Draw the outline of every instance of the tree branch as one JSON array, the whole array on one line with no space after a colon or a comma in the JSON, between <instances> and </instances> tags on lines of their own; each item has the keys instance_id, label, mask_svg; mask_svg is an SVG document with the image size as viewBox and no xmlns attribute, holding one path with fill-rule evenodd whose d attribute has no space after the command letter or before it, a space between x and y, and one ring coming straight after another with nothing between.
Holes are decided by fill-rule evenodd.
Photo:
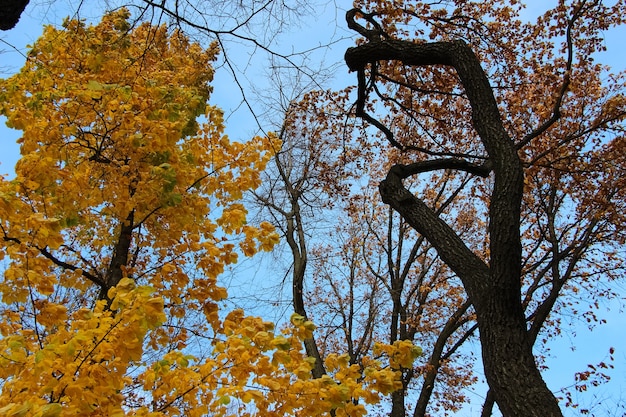
<instances>
[{"instance_id":1,"label":"tree branch","mask_svg":"<svg viewBox=\"0 0 626 417\"><path fill-rule=\"evenodd\" d=\"M81 275L98 286L102 287L105 281L101 278L88 272L83 270L80 268L59 259L46 249L33 245L33 247L39 251L41 255L53 262L57 266L67 270L74 271L81 269L82 272ZM10 237L5 234L2 240L13 242L21 245L22 241L18 238Z\"/></svg>"},{"instance_id":2,"label":"tree branch","mask_svg":"<svg viewBox=\"0 0 626 417\"><path fill-rule=\"evenodd\" d=\"M488 161L481 165L477 165L461 159L453 158L446 159L422 161L406 165L404 164L396 164L389 170L401 179L405 179L416 174L439 170L455 170L462 171L482 177L488 177L491 171L491 163Z\"/></svg>"},{"instance_id":3,"label":"tree branch","mask_svg":"<svg viewBox=\"0 0 626 417\"><path fill-rule=\"evenodd\" d=\"M552 110L552 114L548 119L535 129L524 137L516 146L517 149L520 149L534 139L542 134L555 124L561 117L561 113L560 111L565 95L568 91L571 80L571 75L574 52L573 51L573 46L572 29L575 22L583 15L583 5L581 4L576 10L568 23L566 30L567 56L565 71L561 87L558 92Z\"/></svg>"}]
</instances>

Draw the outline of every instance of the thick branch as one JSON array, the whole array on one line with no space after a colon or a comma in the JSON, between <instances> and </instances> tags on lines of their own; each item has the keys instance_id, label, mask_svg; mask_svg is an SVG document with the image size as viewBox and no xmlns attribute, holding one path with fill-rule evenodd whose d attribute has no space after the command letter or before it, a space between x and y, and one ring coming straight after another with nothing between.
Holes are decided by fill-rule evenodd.
<instances>
[{"instance_id":1,"label":"thick branch","mask_svg":"<svg viewBox=\"0 0 626 417\"><path fill-rule=\"evenodd\" d=\"M471 298L479 300L482 292L478 287L486 283L489 278L489 268L479 257L470 250L449 225L437 216L435 212L422 201L405 188L399 175L392 168L384 181L381 182L379 188L383 202L389 204L402 215L407 222L430 242L437 251L442 260L462 279Z\"/></svg>"},{"instance_id":2,"label":"thick branch","mask_svg":"<svg viewBox=\"0 0 626 417\"><path fill-rule=\"evenodd\" d=\"M57 266L63 269L74 271L81 269L82 273L82 276L97 285L101 287L104 285L104 281L99 277L84 270L76 266L66 262L58 258L45 248L34 246L34 248L38 250L40 254L49 260ZM17 244L22 244L21 240L17 238L6 236L6 233L2 240L9 242L13 242Z\"/></svg>"},{"instance_id":3,"label":"thick branch","mask_svg":"<svg viewBox=\"0 0 626 417\"><path fill-rule=\"evenodd\" d=\"M399 178L404 179L417 174L438 170L442 170L449 169L462 171L482 177L487 177L491 171L491 164L487 162L481 165L477 165L461 159L453 158L448 158L446 159L422 161L406 165L402 164L394 165L391 169Z\"/></svg>"},{"instance_id":4,"label":"thick branch","mask_svg":"<svg viewBox=\"0 0 626 417\"><path fill-rule=\"evenodd\" d=\"M373 19L374 15L365 13L358 9L350 9L346 14L346 19L348 27L353 30L360 34L371 42L380 40L384 33L380 25ZM355 17L359 15L364 18L367 22L371 24L374 29L367 29L355 21Z\"/></svg>"},{"instance_id":5,"label":"thick branch","mask_svg":"<svg viewBox=\"0 0 626 417\"><path fill-rule=\"evenodd\" d=\"M455 68L470 102L472 109L472 119L476 130L481 138L490 157L497 159L514 148L501 122L500 115L490 84L477 58L469 46L463 41L420 43L391 39L366 44L348 49L345 55L345 61L351 71L362 71L371 63L379 61L400 61L403 65L420 66L443 65ZM507 146L503 146L503 142L508 142Z\"/></svg>"}]
</instances>

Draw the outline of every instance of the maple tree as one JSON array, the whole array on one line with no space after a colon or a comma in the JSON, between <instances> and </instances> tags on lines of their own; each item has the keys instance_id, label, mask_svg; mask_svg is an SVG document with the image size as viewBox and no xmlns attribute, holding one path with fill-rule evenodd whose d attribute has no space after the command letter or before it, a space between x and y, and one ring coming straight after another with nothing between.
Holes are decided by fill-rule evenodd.
<instances>
[{"instance_id":1,"label":"maple tree","mask_svg":"<svg viewBox=\"0 0 626 417\"><path fill-rule=\"evenodd\" d=\"M561 2L531 23L519 18L523 6L517 2L448 2L358 1L347 15L348 25L363 37L361 44L346 51L346 62L359 78L355 114L378 129L405 157L390 168L379 188L382 200L396 210L417 232L432 244L443 261L459 278L476 313L486 377L491 389L482 414L490 415L494 399L505 416L562 415L556 400L540 376L532 350L543 328L555 322L554 310L568 305L564 292L588 289L593 297L603 296L593 282L601 277L616 277L623 268L618 246L623 242L623 191L614 186L624 174L620 150L625 111L623 75L608 75L608 69L592 61L595 53L602 50L601 31L623 23L624 2L606 6L599 1ZM462 239L456 224L445 221L425 200L424 191L410 191L403 180L440 170L473 178L466 191L454 197L458 202L470 198L487 216L481 239ZM367 104L376 98L388 111ZM486 251L472 242L489 242ZM581 190L598 190L593 197Z\"/></svg>"},{"instance_id":2,"label":"maple tree","mask_svg":"<svg viewBox=\"0 0 626 417\"><path fill-rule=\"evenodd\" d=\"M219 274L241 257L272 249L279 237L270 223L248 224L242 195L260 184L260 173L280 145L275 135L254 138L244 143L230 141L223 133L223 112L208 103L217 47L214 42L205 50L179 32L146 23L132 28L126 8L106 14L97 26L67 19L62 28L46 27L43 35L32 47L22 71L0 82L0 110L9 126L23 131L15 179L0 181L0 217L5 265L0 286L2 318L0 325L0 414L22 416L91 415L95 416L238 415L366 415L366 408L399 387L399 366L407 367L419 352L411 343L379 345L375 354L355 366L346 355L332 354L324 358L325 373L313 379L314 364L302 349L302 342L312 338L313 324L296 312L282 331L276 331L273 324L238 310L221 312L218 305L228 294L218 283Z\"/></svg>"}]
</instances>

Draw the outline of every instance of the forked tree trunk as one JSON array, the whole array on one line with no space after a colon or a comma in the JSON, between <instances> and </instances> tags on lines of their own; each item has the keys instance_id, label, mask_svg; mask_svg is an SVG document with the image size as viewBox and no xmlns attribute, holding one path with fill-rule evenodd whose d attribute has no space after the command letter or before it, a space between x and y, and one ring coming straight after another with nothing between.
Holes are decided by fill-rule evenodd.
<instances>
[{"instance_id":1,"label":"forked tree trunk","mask_svg":"<svg viewBox=\"0 0 626 417\"><path fill-rule=\"evenodd\" d=\"M473 125L489 156L488 162L479 166L460 159L445 159L394 166L380 186L381 199L401 214L409 224L425 237L437 250L441 258L460 278L477 314L485 375L499 407L505 417L539 417L562 416L556 399L545 383L536 365L532 350L532 340L527 330L521 302L521 266L520 211L523 187L523 170L513 142L504 129L491 87L477 57L463 41L418 44L406 41L377 39L371 35L371 31L359 30L370 42L347 50L345 58L349 68L358 72L359 82L357 114L382 129L389 136L391 132L364 112L366 96L365 69L371 63L383 60L393 60L405 65L417 66L442 65L455 68L471 105ZM493 175L494 186L491 197L489 211L490 261L488 266L469 249L454 231L418 198L402 186L402 180L410 176L439 169L457 169L481 176ZM350 27L360 29L349 19Z\"/></svg>"}]
</instances>

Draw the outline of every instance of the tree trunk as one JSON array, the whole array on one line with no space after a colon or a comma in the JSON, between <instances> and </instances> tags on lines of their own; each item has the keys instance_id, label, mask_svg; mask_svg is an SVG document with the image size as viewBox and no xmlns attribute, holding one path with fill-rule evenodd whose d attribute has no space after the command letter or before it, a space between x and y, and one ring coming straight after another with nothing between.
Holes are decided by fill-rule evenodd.
<instances>
[{"instance_id":1,"label":"tree trunk","mask_svg":"<svg viewBox=\"0 0 626 417\"><path fill-rule=\"evenodd\" d=\"M399 177L395 176L392 170L386 180L381 183L380 190L384 202L391 205L395 209L419 232L423 234L437 249L441 257L462 280L476 311L479 328L485 374L500 409L505 417L562 416L554 395L547 387L536 366L521 304L519 285L519 274L516 285L513 280L493 275L493 265L489 268L465 246L455 233L420 200L402 186Z\"/></svg>"},{"instance_id":2,"label":"tree trunk","mask_svg":"<svg viewBox=\"0 0 626 417\"><path fill-rule=\"evenodd\" d=\"M422 387L420 390L420 394L414 408L413 417L424 417L427 413L427 408L434 390L436 379L440 369L446 344L450 338L463 323L463 316L470 307L470 302L465 302L462 306L461 305L449 319L437 338L430 355L427 368L423 375ZM450 356L461 344L457 343L445 354ZM474 330L469 330L470 333Z\"/></svg>"},{"instance_id":3,"label":"tree trunk","mask_svg":"<svg viewBox=\"0 0 626 417\"><path fill-rule=\"evenodd\" d=\"M293 259L292 289L294 312L308 319L303 296L305 275L308 257L307 252L306 238L301 217L301 209L299 204L300 192L294 189L277 155L275 162L287 190L291 208L290 212L285 212L286 228L286 232L285 237L292 253ZM323 361L314 337L304 339L303 342L307 356L315 359L315 363L311 372L314 378L321 378L326 372Z\"/></svg>"},{"instance_id":4,"label":"tree trunk","mask_svg":"<svg viewBox=\"0 0 626 417\"><path fill-rule=\"evenodd\" d=\"M479 166L463 160L445 159L393 166L379 188L382 200L397 211L435 247L443 261L459 276L476 311L486 378L501 411L505 417L562 416L555 397L545 384L535 362L521 302L521 265L520 210L523 187L523 170L513 142L504 129L491 86L477 58L471 49L462 41L417 44L412 42L395 40L378 40L371 38L370 42L347 50L345 58L349 68L358 72L359 81L356 114L373 123L383 131L395 146L402 146L394 140L390 131L365 113L365 102L368 93L365 70L370 63L382 60L396 60L405 65L420 66L443 65L455 68L472 109L472 121L489 157L486 163ZM402 186L402 179L436 169L456 169L482 176L493 175L494 183L489 210L490 259L488 266L467 247L455 232L418 198Z\"/></svg>"},{"instance_id":5,"label":"tree trunk","mask_svg":"<svg viewBox=\"0 0 626 417\"><path fill-rule=\"evenodd\" d=\"M107 300L109 304L113 300L110 300L107 294L108 290L116 286L124 276L123 267L127 266L130 248L131 247L133 230L135 226L134 221L134 210L131 210L127 217L120 227L120 233L118 239L114 248L111 260L105 275L104 286L101 286L99 298Z\"/></svg>"}]
</instances>

